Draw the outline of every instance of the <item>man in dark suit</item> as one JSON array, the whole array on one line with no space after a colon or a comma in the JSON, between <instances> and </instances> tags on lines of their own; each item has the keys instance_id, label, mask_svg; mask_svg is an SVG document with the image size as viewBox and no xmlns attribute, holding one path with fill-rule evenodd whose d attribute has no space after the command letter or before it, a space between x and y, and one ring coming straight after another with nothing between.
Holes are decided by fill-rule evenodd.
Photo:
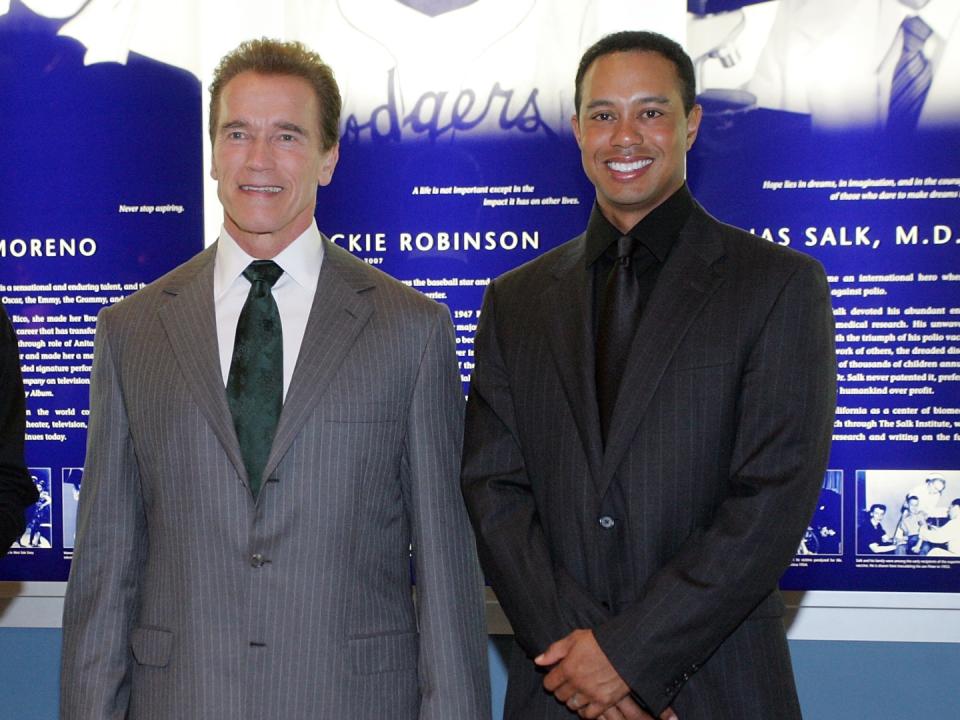
<instances>
[{"instance_id":1,"label":"man in dark suit","mask_svg":"<svg viewBox=\"0 0 960 720\"><path fill-rule=\"evenodd\" d=\"M99 315L91 389L91 420L74 559L65 600L61 705L62 720L169 720L173 718L321 720L347 717L408 720L489 720L489 682L479 566L458 483L463 404L449 311L345 252L321 235L314 220L318 187L330 183L337 160L340 96L330 68L299 43L259 40L245 43L222 60L211 88L212 172L225 215L218 243Z\"/></svg>"},{"instance_id":2,"label":"man in dark suit","mask_svg":"<svg viewBox=\"0 0 960 720\"><path fill-rule=\"evenodd\" d=\"M573 127L586 173L596 188L596 202L584 234L493 281L486 293L476 340L476 364L468 403L462 483L487 575L513 627L519 649L510 660L507 719L672 717L684 720L800 717L776 585L809 522L826 467L835 397L832 311L824 271L812 258L717 222L694 201L684 182L684 159L696 137L702 111L695 103L692 61L676 43L651 32L623 32L602 39L585 53L578 72Z\"/></svg>"},{"instance_id":3,"label":"man in dark suit","mask_svg":"<svg viewBox=\"0 0 960 720\"><path fill-rule=\"evenodd\" d=\"M38 500L38 492L31 481L24 460L25 418L25 400L16 335L4 307L0 303L0 558L4 555L14 541L24 532L25 524L24 510Z\"/></svg>"}]
</instances>

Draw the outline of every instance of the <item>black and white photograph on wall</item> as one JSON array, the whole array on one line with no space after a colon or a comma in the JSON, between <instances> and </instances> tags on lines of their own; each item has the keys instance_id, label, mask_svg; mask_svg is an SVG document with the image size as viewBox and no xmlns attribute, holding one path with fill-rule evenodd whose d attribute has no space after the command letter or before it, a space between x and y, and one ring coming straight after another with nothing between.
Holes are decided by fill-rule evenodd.
<instances>
[{"instance_id":1,"label":"black and white photograph on wall","mask_svg":"<svg viewBox=\"0 0 960 720\"><path fill-rule=\"evenodd\" d=\"M30 467L29 471L31 478L39 494L39 500L25 512L26 530L14 547L34 549L48 549L52 547L51 499L51 468L37 467Z\"/></svg>"},{"instance_id":2,"label":"black and white photograph on wall","mask_svg":"<svg viewBox=\"0 0 960 720\"><path fill-rule=\"evenodd\" d=\"M71 551L74 547L76 531L77 509L83 475L83 467L65 467L61 469L62 481L61 496L62 500L61 504L62 512L61 524L63 532L63 549Z\"/></svg>"},{"instance_id":3,"label":"black and white photograph on wall","mask_svg":"<svg viewBox=\"0 0 960 720\"><path fill-rule=\"evenodd\" d=\"M819 555L842 555L842 515L843 471L838 469L828 469L824 475L824 480L816 508L797 552L798 556Z\"/></svg>"},{"instance_id":4,"label":"black and white photograph on wall","mask_svg":"<svg viewBox=\"0 0 960 720\"><path fill-rule=\"evenodd\" d=\"M736 104L741 112L756 107L808 116L813 127L824 131L851 128L900 131L956 125L960 119L960 85L955 81L960 65L960 4L954 0L850 0L839 4L833 0L789 0L718 2L702 0L690 4L694 10L688 20L688 43L698 67L698 86L708 99L725 100L729 112Z\"/></svg>"},{"instance_id":5,"label":"black and white photograph on wall","mask_svg":"<svg viewBox=\"0 0 960 720\"><path fill-rule=\"evenodd\" d=\"M892 558L960 558L960 471L926 470L859 470L858 475L857 555L880 555Z\"/></svg>"}]
</instances>

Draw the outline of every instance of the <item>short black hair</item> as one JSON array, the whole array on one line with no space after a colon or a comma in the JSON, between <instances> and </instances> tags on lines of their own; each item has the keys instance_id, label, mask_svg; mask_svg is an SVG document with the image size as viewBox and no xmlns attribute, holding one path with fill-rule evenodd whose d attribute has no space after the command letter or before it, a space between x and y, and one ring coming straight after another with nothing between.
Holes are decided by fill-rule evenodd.
<instances>
[{"instance_id":1,"label":"short black hair","mask_svg":"<svg viewBox=\"0 0 960 720\"><path fill-rule=\"evenodd\" d=\"M689 114L695 104L696 98L696 83L693 63L690 57L678 43L663 35L648 31L620 31L603 37L586 50L580 61L575 80L575 112L579 114L582 97L581 90L583 78L590 66L600 57L619 52L655 52L674 64L680 83L680 91L685 113Z\"/></svg>"},{"instance_id":2,"label":"short black hair","mask_svg":"<svg viewBox=\"0 0 960 720\"><path fill-rule=\"evenodd\" d=\"M869 507L869 512L871 515L873 511L878 508L882 510L886 513L887 509L887 505L880 503L875 503Z\"/></svg>"}]
</instances>

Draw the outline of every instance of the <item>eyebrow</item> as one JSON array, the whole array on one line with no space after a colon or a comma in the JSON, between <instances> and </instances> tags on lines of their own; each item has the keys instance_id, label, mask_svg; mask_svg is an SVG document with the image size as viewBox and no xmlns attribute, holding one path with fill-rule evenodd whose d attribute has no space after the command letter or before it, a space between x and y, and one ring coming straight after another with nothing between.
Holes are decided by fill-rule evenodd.
<instances>
[{"instance_id":1,"label":"eyebrow","mask_svg":"<svg viewBox=\"0 0 960 720\"><path fill-rule=\"evenodd\" d=\"M285 121L274 123L274 128L282 130L286 130L297 133L304 136L308 136L308 133L306 129L294 123Z\"/></svg>"},{"instance_id":2,"label":"eyebrow","mask_svg":"<svg viewBox=\"0 0 960 720\"><path fill-rule=\"evenodd\" d=\"M305 129L295 123L286 121L278 121L272 125L276 129L288 131L297 133L306 137L309 135ZM243 120L235 120L221 124L221 130L243 129L249 127L249 123Z\"/></svg>"},{"instance_id":3,"label":"eyebrow","mask_svg":"<svg viewBox=\"0 0 960 720\"><path fill-rule=\"evenodd\" d=\"M642 96L644 97L631 98L630 103L650 104L649 103L665 105L669 105L671 102L670 98L663 96ZM609 107L614 105L613 101L600 98L592 101L585 105L586 109L591 109L599 107Z\"/></svg>"}]
</instances>

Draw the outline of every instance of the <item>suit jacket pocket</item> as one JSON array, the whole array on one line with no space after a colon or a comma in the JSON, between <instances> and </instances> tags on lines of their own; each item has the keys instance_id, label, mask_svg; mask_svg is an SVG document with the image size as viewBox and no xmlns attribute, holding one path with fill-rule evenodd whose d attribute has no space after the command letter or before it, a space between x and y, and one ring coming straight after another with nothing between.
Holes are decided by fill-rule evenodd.
<instances>
[{"instance_id":1,"label":"suit jacket pocket","mask_svg":"<svg viewBox=\"0 0 960 720\"><path fill-rule=\"evenodd\" d=\"M399 416L398 404L393 402L363 401L348 402L331 404L321 408L321 418L326 422L353 423L371 423L395 421Z\"/></svg>"},{"instance_id":2,"label":"suit jacket pocket","mask_svg":"<svg viewBox=\"0 0 960 720\"><path fill-rule=\"evenodd\" d=\"M131 634L131 646L134 657L139 664L158 667L165 667L169 662L172 649L174 634L169 631L156 628L142 627L135 627Z\"/></svg>"},{"instance_id":3,"label":"suit jacket pocket","mask_svg":"<svg viewBox=\"0 0 960 720\"><path fill-rule=\"evenodd\" d=\"M732 364L733 360L723 359L707 359L685 358L680 358L667 369L667 373L682 373L694 371L707 370L726 367Z\"/></svg>"},{"instance_id":4,"label":"suit jacket pocket","mask_svg":"<svg viewBox=\"0 0 960 720\"><path fill-rule=\"evenodd\" d=\"M419 636L417 632L398 632L350 638L348 642L354 669L358 674L371 674L395 671L416 667L418 656L418 646Z\"/></svg>"}]
</instances>

